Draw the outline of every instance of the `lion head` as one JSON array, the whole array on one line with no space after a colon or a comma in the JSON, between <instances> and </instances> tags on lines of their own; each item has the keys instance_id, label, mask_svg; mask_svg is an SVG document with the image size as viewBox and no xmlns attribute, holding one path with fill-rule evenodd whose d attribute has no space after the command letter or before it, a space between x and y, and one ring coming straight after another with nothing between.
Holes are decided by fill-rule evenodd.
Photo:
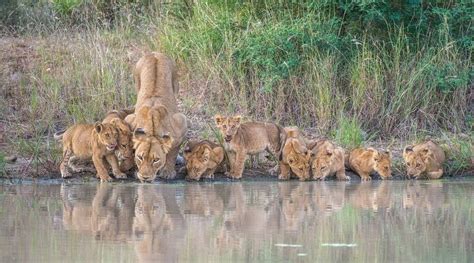
<instances>
[{"instance_id":1,"label":"lion head","mask_svg":"<svg viewBox=\"0 0 474 263\"><path fill-rule=\"evenodd\" d=\"M310 172L309 174L311 158L313 157L313 153L307 149L305 144L298 139L298 131L294 130L287 130L287 139L283 148L282 153L283 158L285 158L293 173L302 181L306 180L310 178Z\"/></svg>"},{"instance_id":2,"label":"lion head","mask_svg":"<svg viewBox=\"0 0 474 263\"><path fill-rule=\"evenodd\" d=\"M135 160L138 170L136 174L138 179L143 182L152 182L156 178L157 174L164 166L166 162L166 157L173 143L173 139L169 135L165 135L158 137L146 135L142 129L136 129L133 136L133 147L135 150Z\"/></svg>"},{"instance_id":3,"label":"lion head","mask_svg":"<svg viewBox=\"0 0 474 263\"><path fill-rule=\"evenodd\" d=\"M123 120L119 118L114 118L109 122L117 129L118 133L118 142L119 146L116 150L116 154L119 160L123 161L130 158L134 155L133 154L132 133L128 124Z\"/></svg>"},{"instance_id":4,"label":"lion head","mask_svg":"<svg viewBox=\"0 0 474 263\"><path fill-rule=\"evenodd\" d=\"M187 174L186 179L193 180L199 180L204 173L209 169L219 164L212 161L212 159L222 161L224 156L224 152L223 148L218 146L213 149L208 143L202 142L204 143L194 142L189 142L184 150L184 157L186 162L186 166Z\"/></svg>"},{"instance_id":5,"label":"lion head","mask_svg":"<svg viewBox=\"0 0 474 263\"><path fill-rule=\"evenodd\" d=\"M416 178L426 171L427 167L428 158L433 157L433 154L429 148L423 148L420 150L415 151L412 145L410 145L404 148L403 155L407 169L407 173L408 177L412 178Z\"/></svg>"},{"instance_id":6,"label":"lion head","mask_svg":"<svg viewBox=\"0 0 474 263\"><path fill-rule=\"evenodd\" d=\"M96 122L94 126L94 130L97 135L98 142L103 145L105 145L107 150L110 151L114 151L116 148L118 140L118 132L116 128L111 124Z\"/></svg>"},{"instance_id":7,"label":"lion head","mask_svg":"<svg viewBox=\"0 0 474 263\"><path fill-rule=\"evenodd\" d=\"M373 156L374 160L374 169L381 177L383 179L391 178L391 155L390 151L383 151L385 152L377 151L375 149L375 152Z\"/></svg>"},{"instance_id":8,"label":"lion head","mask_svg":"<svg viewBox=\"0 0 474 263\"><path fill-rule=\"evenodd\" d=\"M327 177L331 172L333 166L334 167L336 161L336 155L334 146L327 142L329 144L325 147L320 148L317 152L315 157L312 163L311 167L314 179L323 179Z\"/></svg>"},{"instance_id":9,"label":"lion head","mask_svg":"<svg viewBox=\"0 0 474 263\"><path fill-rule=\"evenodd\" d=\"M215 122L221 133L221 134L226 142L230 142L233 138L240 126L241 122L241 116L237 115L238 116L228 117L223 116L219 115L215 115Z\"/></svg>"}]
</instances>

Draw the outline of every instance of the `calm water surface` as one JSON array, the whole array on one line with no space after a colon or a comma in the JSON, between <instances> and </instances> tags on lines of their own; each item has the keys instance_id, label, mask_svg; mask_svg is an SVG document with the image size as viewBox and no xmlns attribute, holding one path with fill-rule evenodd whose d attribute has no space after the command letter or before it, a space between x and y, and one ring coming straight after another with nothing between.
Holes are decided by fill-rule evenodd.
<instances>
[{"instance_id":1,"label":"calm water surface","mask_svg":"<svg viewBox=\"0 0 474 263\"><path fill-rule=\"evenodd\" d=\"M0 185L0 262L7 262L177 262L316 262L474 262L474 180L457 181L422 181L324 182L247 182L225 183L193 183L142 185L138 184L49 184Z\"/></svg>"}]
</instances>

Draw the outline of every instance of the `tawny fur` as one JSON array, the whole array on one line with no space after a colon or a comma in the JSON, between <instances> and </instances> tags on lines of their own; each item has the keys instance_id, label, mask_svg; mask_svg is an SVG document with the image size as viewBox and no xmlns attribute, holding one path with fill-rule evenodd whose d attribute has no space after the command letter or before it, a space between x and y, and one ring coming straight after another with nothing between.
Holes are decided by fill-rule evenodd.
<instances>
[{"instance_id":1,"label":"tawny fur","mask_svg":"<svg viewBox=\"0 0 474 263\"><path fill-rule=\"evenodd\" d=\"M279 180L286 180L290 179L292 173L298 177L300 181L304 181L310 179L310 164L312 156L312 152L308 150L305 139L302 135L298 128L294 127L285 127L286 136L286 140L283 147L281 152L280 165L280 171Z\"/></svg>"},{"instance_id":2,"label":"tawny fur","mask_svg":"<svg viewBox=\"0 0 474 263\"><path fill-rule=\"evenodd\" d=\"M343 149L335 145L331 142L327 140L322 140L313 145L312 151L314 155L311 165L313 179L318 180L323 180L327 177L335 174L338 180L349 180L350 176L346 176L345 171L344 159L345 153Z\"/></svg>"},{"instance_id":3,"label":"tawny fur","mask_svg":"<svg viewBox=\"0 0 474 263\"><path fill-rule=\"evenodd\" d=\"M214 173L216 170L222 163L224 159L224 148L215 143L207 140L202 141L192 141L188 142L184 149L184 158L186 163L186 167L187 173L186 179L191 180L200 180L201 177L208 178L214 178Z\"/></svg>"},{"instance_id":4,"label":"tawny fur","mask_svg":"<svg viewBox=\"0 0 474 263\"><path fill-rule=\"evenodd\" d=\"M244 169L244 165L247 155L253 155L261 152L268 151L276 157L278 157L281 152L285 134L282 128L278 125L273 123L259 122L251 122L241 123L241 116L227 117L217 115L215 117L215 121L225 142L224 145L225 149L228 154L230 163L230 169L229 176L232 178L237 179L241 178Z\"/></svg>"},{"instance_id":5,"label":"tawny fur","mask_svg":"<svg viewBox=\"0 0 474 263\"><path fill-rule=\"evenodd\" d=\"M63 135L62 139L63 145L63 159L60 165L60 170L63 178L72 176L68 170L69 162L72 157L80 159L92 159L94 165L97 172L97 176L103 181L111 181L112 179L108 173L106 164L108 164L112 167L113 173L116 178L123 178L127 176L120 170L117 159L114 153L118 140L118 133L115 127L111 124L106 124L96 123L95 125L91 124L77 124L67 129Z\"/></svg>"},{"instance_id":6,"label":"tawny fur","mask_svg":"<svg viewBox=\"0 0 474 263\"><path fill-rule=\"evenodd\" d=\"M410 145L406 147L403 152L403 157L405 161L407 172L408 177L417 179L421 177L425 176L429 179L438 179L442 177L443 173L443 168L442 166L445 160L445 154L443 150L438 145L431 141L427 141L427 142L415 145Z\"/></svg>"},{"instance_id":7,"label":"tawny fur","mask_svg":"<svg viewBox=\"0 0 474 263\"><path fill-rule=\"evenodd\" d=\"M391 177L391 154L388 152L382 152L372 148L359 148L351 151L349 155L349 168L360 176L363 181L371 180L370 174L377 172L382 179L387 179Z\"/></svg>"}]
</instances>

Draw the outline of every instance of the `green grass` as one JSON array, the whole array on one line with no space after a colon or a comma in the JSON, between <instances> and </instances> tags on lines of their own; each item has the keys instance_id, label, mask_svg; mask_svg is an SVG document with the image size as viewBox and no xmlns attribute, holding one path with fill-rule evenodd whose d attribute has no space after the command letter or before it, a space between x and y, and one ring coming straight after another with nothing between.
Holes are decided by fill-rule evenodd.
<instances>
[{"instance_id":1,"label":"green grass","mask_svg":"<svg viewBox=\"0 0 474 263\"><path fill-rule=\"evenodd\" d=\"M348 119L343 116L339 120L339 125L335 132L334 139L336 142L348 149L353 149L362 146L364 140L363 131L361 127L356 118Z\"/></svg>"}]
</instances>

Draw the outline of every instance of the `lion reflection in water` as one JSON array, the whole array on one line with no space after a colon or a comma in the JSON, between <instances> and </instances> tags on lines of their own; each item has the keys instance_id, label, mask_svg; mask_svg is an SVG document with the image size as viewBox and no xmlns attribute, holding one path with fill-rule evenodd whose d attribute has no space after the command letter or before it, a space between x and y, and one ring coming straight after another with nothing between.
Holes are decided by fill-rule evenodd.
<instances>
[{"instance_id":1,"label":"lion reflection in water","mask_svg":"<svg viewBox=\"0 0 474 263\"><path fill-rule=\"evenodd\" d=\"M394 185L390 182L386 182L351 184L340 181L315 183L292 183L260 184L256 187L247 187L242 183L228 184L187 184L181 187L170 185L148 185L130 186L101 184L95 187L61 186L61 193L63 204L63 221L64 229L88 233L98 240L125 242L132 244L139 262L158 261L168 262L194 260L210 260L209 254L198 252L206 250L218 255L242 252L256 255L267 245L268 240L287 239L304 242L302 232L329 231L340 218L334 216L343 211L355 208L390 215L385 223L398 221L395 215L420 211L429 214L442 207L448 197L444 194L442 182L427 185L416 182L410 182ZM398 213L390 213L396 209ZM185 244L193 244L192 248Z\"/></svg>"}]
</instances>

